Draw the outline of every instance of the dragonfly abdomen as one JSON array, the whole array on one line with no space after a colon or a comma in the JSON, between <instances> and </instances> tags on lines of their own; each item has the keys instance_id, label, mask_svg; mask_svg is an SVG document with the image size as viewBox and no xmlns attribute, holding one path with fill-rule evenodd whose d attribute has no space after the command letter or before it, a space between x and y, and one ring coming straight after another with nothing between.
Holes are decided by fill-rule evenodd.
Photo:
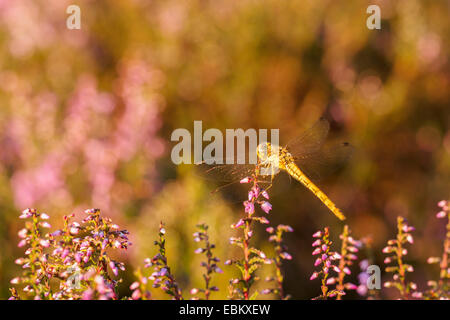
<instances>
[{"instance_id":1,"label":"dragonfly abdomen","mask_svg":"<svg viewBox=\"0 0 450 320\"><path fill-rule=\"evenodd\" d=\"M293 161L285 164L285 170L295 179L301 183L317 196L329 209L331 211L341 220L345 220L345 216L342 213L336 206L328 197L328 196L317 187L301 170Z\"/></svg>"}]
</instances>

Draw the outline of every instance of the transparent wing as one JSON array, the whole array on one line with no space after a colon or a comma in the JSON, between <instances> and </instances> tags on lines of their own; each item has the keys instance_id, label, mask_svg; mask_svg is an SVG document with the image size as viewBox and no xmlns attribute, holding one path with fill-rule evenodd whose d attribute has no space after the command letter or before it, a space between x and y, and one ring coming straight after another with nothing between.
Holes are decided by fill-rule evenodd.
<instances>
[{"instance_id":1,"label":"transparent wing","mask_svg":"<svg viewBox=\"0 0 450 320\"><path fill-rule=\"evenodd\" d=\"M205 161L197 164L196 165L200 175L209 180L219 181L226 182L238 182L242 179L246 177L251 176L255 171L256 165L252 164L214 164L210 165ZM226 163L226 159L224 159L223 163Z\"/></svg>"},{"instance_id":2,"label":"transparent wing","mask_svg":"<svg viewBox=\"0 0 450 320\"><path fill-rule=\"evenodd\" d=\"M329 175L343 167L353 152L354 149L348 142L323 146L314 152L311 152L307 154L298 155L294 155L294 160L301 170L311 179L317 181Z\"/></svg>"},{"instance_id":3,"label":"transparent wing","mask_svg":"<svg viewBox=\"0 0 450 320\"><path fill-rule=\"evenodd\" d=\"M289 142L286 147L291 154L295 156L300 157L315 153L319 151L328 134L330 126L328 121L324 118L320 118L312 127L308 129L297 138Z\"/></svg>"}]
</instances>

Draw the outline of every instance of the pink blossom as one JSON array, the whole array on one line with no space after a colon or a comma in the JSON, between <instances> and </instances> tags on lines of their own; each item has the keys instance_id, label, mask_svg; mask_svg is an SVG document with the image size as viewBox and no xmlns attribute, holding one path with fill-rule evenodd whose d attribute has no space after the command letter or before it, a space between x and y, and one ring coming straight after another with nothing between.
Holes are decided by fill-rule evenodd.
<instances>
[{"instance_id":1,"label":"pink blossom","mask_svg":"<svg viewBox=\"0 0 450 320\"><path fill-rule=\"evenodd\" d=\"M270 210L272 210L272 206L269 202L265 201L261 206L261 208L266 214L269 213Z\"/></svg>"},{"instance_id":2,"label":"pink blossom","mask_svg":"<svg viewBox=\"0 0 450 320\"><path fill-rule=\"evenodd\" d=\"M316 272L315 272L311 275L310 280L313 280L317 278L318 277L318 273Z\"/></svg>"},{"instance_id":3,"label":"pink blossom","mask_svg":"<svg viewBox=\"0 0 450 320\"><path fill-rule=\"evenodd\" d=\"M241 180L240 181L241 184L248 183L252 180L251 179L250 177L246 177Z\"/></svg>"},{"instance_id":4,"label":"pink blossom","mask_svg":"<svg viewBox=\"0 0 450 320\"><path fill-rule=\"evenodd\" d=\"M318 231L312 235L312 237L317 238L321 237L322 236L322 232L320 231Z\"/></svg>"}]
</instances>

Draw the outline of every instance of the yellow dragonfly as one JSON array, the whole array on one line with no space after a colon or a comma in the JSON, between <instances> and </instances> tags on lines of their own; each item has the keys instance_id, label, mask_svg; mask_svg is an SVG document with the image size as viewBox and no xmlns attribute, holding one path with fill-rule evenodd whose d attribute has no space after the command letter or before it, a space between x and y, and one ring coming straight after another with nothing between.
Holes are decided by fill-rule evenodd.
<instances>
[{"instance_id":1,"label":"yellow dragonfly","mask_svg":"<svg viewBox=\"0 0 450 320\"><path fill-rule=\"evenodd\" d=\"M266 142L259 144L256 151L257 155L257 164L237 164L217 165L208 169L207 172L214 173L219 173L224 177L228 177L228 181L238 181L246 177L257 176L263 181L265 180L260 176L270 176L270 183L266 190L270 188L273 180L280 170L285 172L308 188L333 214L341 220L345 220L345 216L330 198L312 181L321 177L326 170L335 168L337 164L342 164L351 155L352 147L347 142L329 146L324 146L324 142L329 132L329 122L322 117L316 124L307 130L297 138L293 140L284 147L279 146Z\"/></svg>"}]
</instances>

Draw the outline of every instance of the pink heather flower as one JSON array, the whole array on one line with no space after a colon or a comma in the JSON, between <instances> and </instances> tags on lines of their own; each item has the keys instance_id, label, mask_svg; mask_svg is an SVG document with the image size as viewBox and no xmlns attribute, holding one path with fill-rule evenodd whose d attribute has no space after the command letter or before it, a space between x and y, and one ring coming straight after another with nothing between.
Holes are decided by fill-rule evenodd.
<instances>
[{"instance_id":1,"label":"pink heather flower","mask_svg":"<svg viewBox=\"0 0 450 320\"><path fill-rule=\"evenodd\" d=\"M407 235L406 239L409 243L413 244L414 242L413 238L410 234L408 235Z\"/></svg>"},{"instance_id":2,"label":"pink heather flower","mask_svg":"<svg viewBox=\"0 0 450 320\"><path fill-rule=\"evenodd\" d=\"M232 228L236 228L235 229L240 227L244 225L244 220L242 219L240 219L237 223L231 226Z\"/></svg>"},{"instance_id":3,"label":"pink heather flower","mask_svg":"<svg viewBox=\"0 0 450 320\"><path fill-rule=\"evenodd\" d=\"M314 247L319 246L321 245L321 241L322 240L318 239L312 243L313 248Z\"/></svg>"},{"instance_id":4,"label":"pink heather flower","mask_svg":"<svg viewBox=\"0 0 450 320\"><path fill-rule=\"evenodd\" d=\"M259 198L258 197L260 193L260 188L258 186L254 186L251 190L253 191L255 198Z\"/></svg>"},{"instance_id":5,"label":"pink heather flower","mask_svg":"<svg viewBox=\"0 0 450 320\"><path fill-rule=\"evenodd\" d=\"M269 202L265 201L261 206L261 208L267 215L271 209L272 211L272 206Z\"/></svg>"},{"instance_id":6,"label":"pink heather flower","mask_svg":"<svg viewBox=\"0 0 450 320\"><path fill-rule=\"evenodd\" d=\"M341 259L342 256L338 253L336 252L334 252L332 256L332 258L338 260L336 259Z\"/></svg>"},{"instance_id":7,"label":"pink heather flower","mask_svg":"<svg viewBox=\"0 0 450 320\"><path fill-rule=\"evenodd\" d=\"M366 259L362 260L359 264L359 265L362 270L366 270L367 269L369 265L369 261Z\"/></svg>"},{"instance_id":8,"label":"pink heather flower","mask_svg":"<svg viewBox=\"0 0 450 320\"><path fill-rule=\"evenodd\" d=\"M350 269L348 267L344 267L343 270L344 273L348 275L352 274L351 273Z\"/></svg>"},{"instance_id":9,"label":"pink heather flower","mask_svg":"<svg viewBox=\"0 0 450 320\"><path fill-rule=\"evenodd\" d=\"M382 252L384 253L388 253L392 252L392 247L388 246L384 248L383 248Z\"/></svg>"},{"instance_id":10,"label":"pink heather flower","mask_svg":"<svg viewBox=\"0 0 450 320\"><path fill-rule=\"evenodd\" d=\"M47 222L42 222L40 223L41 227L46 228L51 228L51 225Z\"/></svg>"},{"instance_id":11,"label":"pink heather flower","mask_svg":"<svg viewBox=\"0 0 450 320\"><path fill-rule=\"evenodd\" d=\"M40 216L41 219L46 220L50 218L46 213L41 213Z\"/></svg>"},{"instance_id":12,"label":"pink heather flower","mask_svg":"<svg viewBox=\"0 0 450 320\"><path fill-rule=\"evenodd\" d=\"M248 183L252 180L251 179L250 177L246 177L241 180L240 181L241 184Z\"/></svg>"},{"instance_id":13,"label":"pink heather flower","mask_svg":"<svg viewBox=\"0 0 450 320\"><path fill-rule=\"evenodd\" d=\"M87 290L83 292L82 296L82 300L92 300L93 298L94 292L93 290L89 288L88 290L87 288Z\"/></svg>"},{"instance_id":14,"label":"pink heather flower","mask_svg":"<svg viewBox=\"0 0 450 320\"><path fill-rule=\"evenodd\" d=\"M415 228L411 226L405 225L404 225L402 229L404 232L410 232L415 230Z\"/></svg>"},{"instance_id":15,"label":"pink heather flower","mask_svg":"<svg viewBox=\"0 0 450 320\"><path fill-rule=\"evenodd\" d=\"M32 210L30 209L26 209L26 211L25 209L19 217L21 219L26 219L31 217L32 215Z\"/></svg>"},{"instance_id":16,"label":"pink heather flower","mask_svg":"<svg viewBox=\"0 0 450 320\"><path fill-rule=\"evenodd\" d=\"M327 285L331 285L336 283L336 279L333 277L328 279L327 279L326 283Z\"/></svg>"},{"instance_id":17,"label":"pink heather flower","mask_svg":"<svg viewBox=\"0 0 450 320\"><path fill-rule=\"evenodd\" d=\"M253 234L253 231L251 230L247 232L248 239L249 238L251 238Z\"/></svg>"},{"instance_id":18,"label":"pink heather flower","mask_svg":"<svg viewBox=\"0 0 450 320\"><path fill-rule=\"evenodd\" d=\"M248 201L251 201L254 197L255 199L255 193L254 195L253 191L249 191L248 194Z\"/></svg>"},{"instance_id":19,"label":"pink heather flower","mask_svg":"<svg viewBox=\"0 0 450 320\"><path fill-rule=\"evenodd\" d=\"M54 237L62 235L63 231L62 233L62 230L56 230L56 231L50 234L50 235Z\"/></svg>"},{"instance_id":20,"label":"pink heather flower","mask_svg":"<svg viewBox=\"0 0 450 320\"><path fill-rule=\"evenodd\" d=\"M244 204L245 208L245 212L250 214L251 215L253 214L255 210L254 208L254 204L251 202L245 201Z\"/></svg>"},{"instance_id":21,"label":"pink heather flower","mask_svg":"<svg viewBox=\"0 0 450 320\"><path fill-rule=\"evenodd\" d=\"M322 261L321 258L317 258L314 264L314 266L316 266L320 265Z\"/></svg>"},{"instance_id":22,"label":"pink heather flower","mask_svg":"<svg viewBox=\"0 0 450 320\"><path fill-rule=\"evenodd\" d=\"M138 283L140 282L137 281L133 282L130 286L130 290L134 290L138 288L140 284Z\"/></svg>"},{"instance_id":23,"label":"pink heather flower","mask_svg":"<svg viewBox=\"0 0 450 320\"><path fill-rule=\"evenodd\" d=\"M311 236L315 238L320 238L322 236L322 232L320 231L318 231Z\"/></svg>"},{"instance_id":24,"label":"pink heather flower","mask_svg":"<svg viewBox=\"0 0 450 320\"><path fill-rule=\"evenodd\" d=\"M20 278L18 277L13 278L10 282L12 284L18 284L20 280Z\"/></svg>"},{"instance_id":25,"label":"pink heather flower","mask_svg":"<svg viewBox=\"0 0 450 320\"><path fill-rule=\"evenodd\" d=\"M316 248L312 253L312 255L316 255L321 253L321 249L320 248Z\"/></svg>"},{"instance_id":26,"label":"pink heather flower","mask_svg":"<svg viewBox=\"0 0 450 320\"><path fill-rule=\"evenodd\" d=\"M205 250L203 248L199 248L195 250L194 253L199 254L203 252Z\"/></svg>"},{"instance_id":27,"label":"pink heather flower","mask_svg":"<svg viewBox=\"0 0 450 320\"><path fill-rule=\"evenodd\" d=\"M292 260L292 256L288 253L286 252L282 252L280 255L282 259L288 260Z\"/></svg>"},{"instance_id":28,"label":"pink heather flower","mask_svg":"<svg viewBox=\"0 0 450 320\"><path fill-rule=\"evenodd\" d=\"M288 225L285 225L281 224L277 226L279 227L278 228L286 232L292 232L294 231L292 227Z\"/></svg>"},{"instance_id":29,"label":"pink heather flower","mask_svg":"<svg viewBox=\"0 0 450 320\"><path fill-rule=\"evenodd\" d=\"M444 218L446 217L446 213L445 211L441 211L437 213L436 216L438 218Z\"/></svg>"},{"instance_id":30,"label":"pink heather flower","mask_svg":"<svg viewBox=\"0 0 450 320\"><path fill-rule=\"evenodd\" d=\"M274 231L274 228L272 227L268 227L267 229L266 227L266 232L271 233L275 232Z\"/></svg>"},{"instance_id":31,"label":"pink heather flower","mask_svg":"<svg viewBox=\"0 0 450 320\"><path fill-rule=\"evenodd\" d=\"M430 257L427 259L427 263L430 264L432 264L440 262L440 258L438 257Z\"/></svg>"},{"instance_id":32,"label":"pink heather flower","mask_svg":"<svg viewBox=\"0 0 450 320\"><path fill-rule=\"evenodd\" d=\"M190 290L190 294L193 295L197 294L199 291L197 288L194 288Z\"/></svg>"},{"instance_id":33,"label":"pink heather flower","mask_svg":"<svg viewBox=\"0 0 450 320\"><path fill-rule=\"evenodd\" d=\"M216 273L223 273L223 271L220 267L216 267L215 270Z\"/></svg>"},{"instance_id":34,"label":"pink heather flower","mask_svg":"<svg viewBox=\"0 0 450 320\"><path fill-rule=\"evenodd\" d=\"M40 239L40 245L46 248L48 248L50 246L50 242L47 240L42 239L41 241Z\"/></svg>"},{"instance_id":35,"label":"pink heather flower","mask_svg":"<svg viewBox=\"0 0 450 320\"><path fill-rule=\"evenodd\" d=\"M66 258L69 254L70 253L69 248L68 250L67 248L63 250L61 257L62 259Z\"/></svg>"},{"instance_id":36,"label":"pink heather flower","mask_svg":"<svg viewBox=\"0 0 450 320\"><path fill-rule=\"evenodd\" d=\"M384 263L387 264L391 263L392 261L393 260L389 257L387 257L384 259Z\"/></svg>"},{"instance_id":37,"label":"pink heather flower","mask_svg":"<svg viewBox=\"0 0 450 320\"><path fill-rule=\"evenodd\" d=\"M438 202L438 206L441 207L442 207L446 206L447 202L446 200L442 200Z\"/></svg>"},{"instance_id":38,"label":"pink heather flower","mask_svg":"<svg viewBox=\"0 0 450 320\"><path fill-rule=\"evenodd\" d=\"M367 294L367 290L368 291L366 286L362 284L358 286L356 290L359 295L361 296L365 296Z\"/></svg>"},{"instance_id":39,"label":"pink heather flower","mask_svg":"<svg viewBox=\"0 0 450 320\"><path fill-rule=\"evenodd\" d=\"M133 300L138 300L141 296L141 294L139 290L134 290L131 297Z\"/></svg>"},{"instance_id":40,"label":"pink heather flower","mask_svg":"<svg viewBox=\"0 0 450 320\"><path fill-rule=\"evenodd\" d=\"M121 245L120 241L116 240L115 240L113 244L114 247L116 248L120 248L121 246Z\"/></svg>"},{"instance_id":41,"label":"pink heather flower","mask_svg":"<svg viewBox=\"0 0 450 320\"><path fill-rule=\"evenodd\" d=\"M18 233L18 236L22 239L26 238L28 231L26 228L21 229Z\"/></svg>"},{"instance_id":42,"label":"pink heather flower","mask_svg":"<svg viewBox=\"0 0 450 320\"><path fill-rule=\"evenodd\" d=\"M340 273L340 269L336 266L334 266L333 269L335 272Z\"/></svg>"},{"instance_id":43,"label":"pink heather flower","mask_svg":"<svg viewBox=\"0 0 450 320\"><path fill-rule=\"evenodd\" d=\"M269 199L269 193L268 195L267 190L266 192L265 190L261 193L264 198Z\"/></svg>"},{"instance_id":44,"label":"pink heather flower","mask_svg":"<svg viewBox=\"0 0 450 320\"><path fill-rule=\"evenodd\" d=\"M168 272L167 268L161 268L159 275L162 277L166 275Z\"/></svg>"},{"instance_id":45,"label":"pink heather flower","mask_svg":"<svg viewBox=\"0 0 450 320\"><path fill-rule=\"evenodd\" d=\"M350 283L346 283L345 286L346 289L349 290L356 290L358 287L354 284Z\"/></svg>"},{"instance_id":46,"label":"pink heather flower","mask_svg":"<svg viewBox=\"0 0 450 320\"><path fill-rule=\"evenodd\" d=\"M313 280L317 278L318 277L318 273L316 272L315 272L311 275L310 280Z\"/></svg>"}]
</instances>

